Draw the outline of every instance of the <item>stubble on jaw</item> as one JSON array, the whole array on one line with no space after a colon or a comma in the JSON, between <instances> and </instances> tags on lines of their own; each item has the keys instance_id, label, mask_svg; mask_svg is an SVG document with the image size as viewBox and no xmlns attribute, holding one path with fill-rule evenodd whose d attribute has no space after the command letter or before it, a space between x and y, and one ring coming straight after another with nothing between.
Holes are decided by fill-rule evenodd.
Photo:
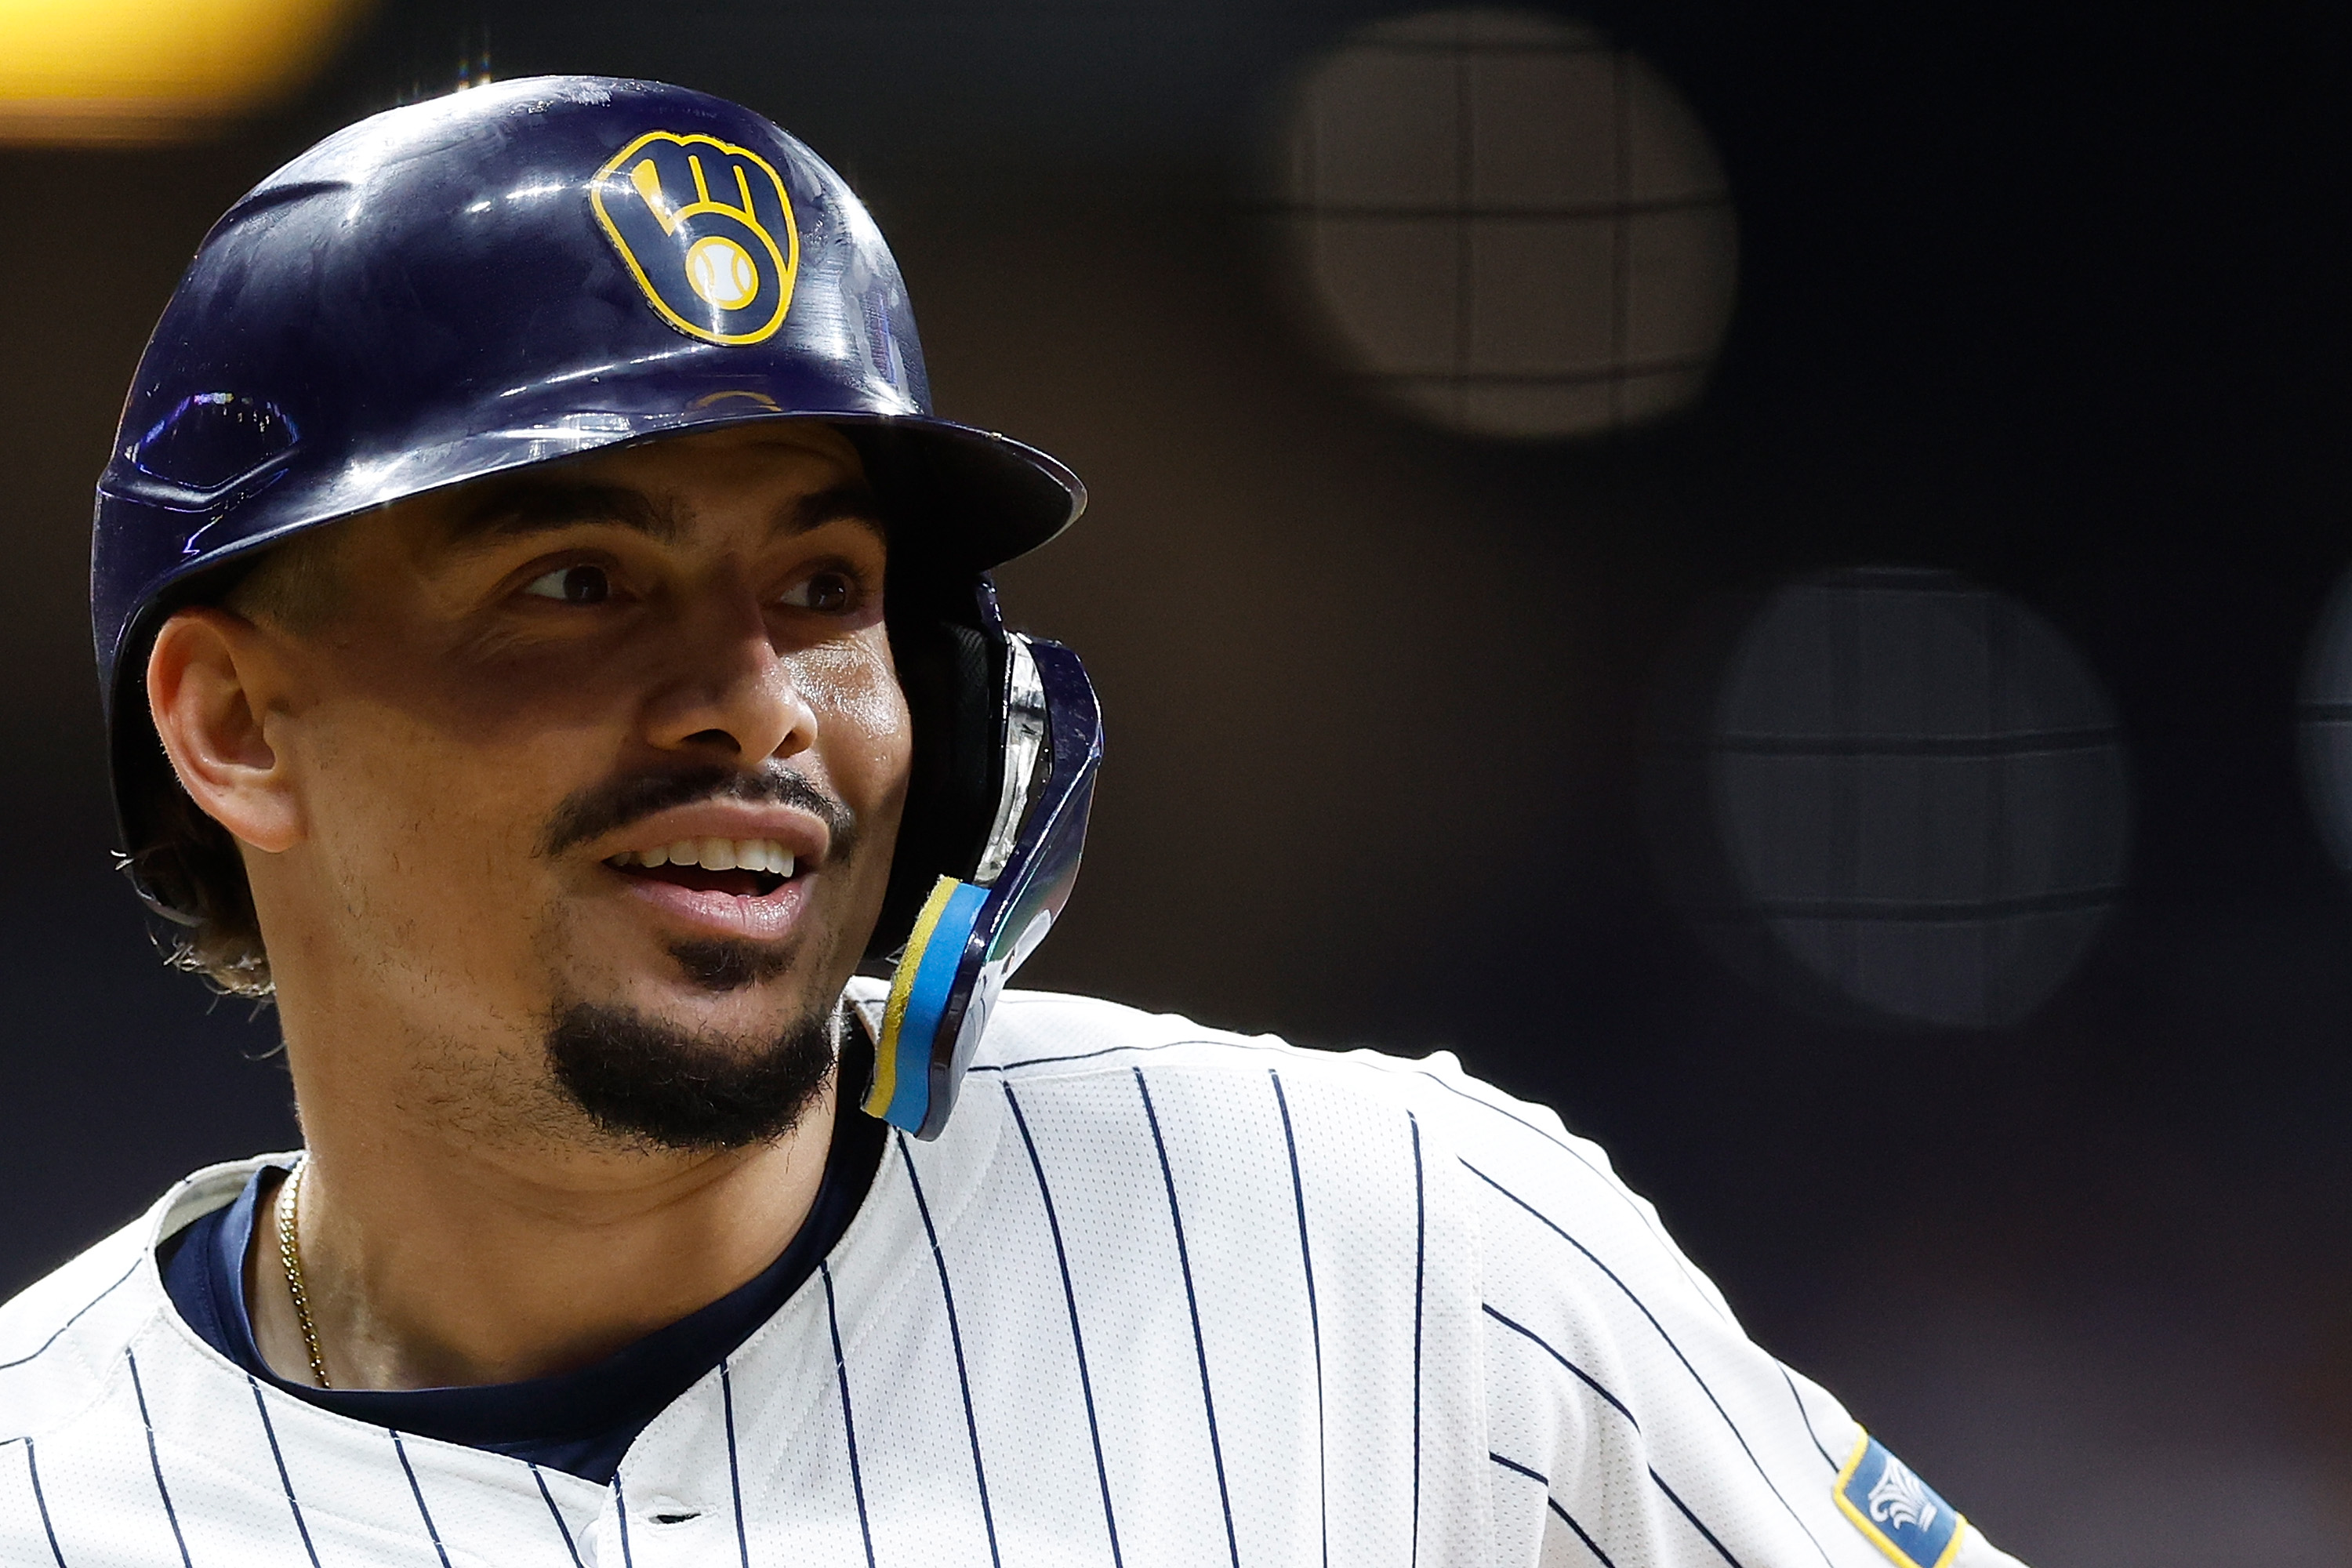
<instances>
[{"instance_id":1,"label":"stubble on jaw","mask_svg":"<svg viewBox=\"0 0 2352 1568\"><path fill-rule=\"evenodd\" d=\"M685 1028L628 1008L572 999L551 1005L536 1029L489 1051L450 1039L411 1058L395 1099L405 1118L434 1125L461 1146L530 1155L650 1156L724 1152L782 1140L800 1126L833 1079L848 1019L834 998L766 1039Z\"/></svg>"}]
</instances>

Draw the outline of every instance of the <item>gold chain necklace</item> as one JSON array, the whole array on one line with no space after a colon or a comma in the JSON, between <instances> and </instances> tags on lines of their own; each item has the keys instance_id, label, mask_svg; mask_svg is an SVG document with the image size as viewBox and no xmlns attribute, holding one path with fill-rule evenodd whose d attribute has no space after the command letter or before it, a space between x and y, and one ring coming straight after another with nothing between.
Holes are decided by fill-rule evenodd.
<instances>
[{"instance_id":1,"label":"gold chain necklace","mask_svg":"<svg viewBox=\"0 0 2352 1568\"><path fill-rule=\"evenodd\" d=\"M283 1184L276 1207L278 1250L287 1283L317 1385L322 1389L331 1387L319 1339L310 1312L297 1236L299 1189L308 1167L307 1154Z\"/></svg>"}]
</instances>

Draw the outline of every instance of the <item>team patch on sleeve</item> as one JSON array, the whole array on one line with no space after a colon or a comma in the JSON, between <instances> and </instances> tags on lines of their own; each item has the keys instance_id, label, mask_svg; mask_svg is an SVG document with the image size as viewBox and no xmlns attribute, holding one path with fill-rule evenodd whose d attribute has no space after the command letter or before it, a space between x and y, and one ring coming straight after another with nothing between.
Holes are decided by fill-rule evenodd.
<instances>
[{"instance_id":1,"label":"team patch on sleeve","mask_svg":"<svg viewBox=\"0 0 2352 1568\"><path fill-rule=\"evenodd\" d=\"M1963 1517L1880 1443L1864 1432L1837 1479L1834 1492L1837 1507L1895 1563L1914 1568L1947 1568L1956 1554L1967 1524Z\"/></svg>"}]
</instances>

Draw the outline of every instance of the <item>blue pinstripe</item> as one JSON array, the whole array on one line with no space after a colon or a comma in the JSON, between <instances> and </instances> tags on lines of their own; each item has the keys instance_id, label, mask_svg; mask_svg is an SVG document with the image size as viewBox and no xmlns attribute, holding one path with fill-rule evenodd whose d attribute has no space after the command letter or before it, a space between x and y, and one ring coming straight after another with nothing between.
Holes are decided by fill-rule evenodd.
<instances>
[{"instance_id":1,"label":"blue pinstripe","mask_svg":"<svg viewBox=\"0 0 2352 1568\"><path fill-rule=\"evenodd\" d=\"M124 1352L142 1423L155 1482L184 1568L194 1567L161 1467L158 1443L147 1404L134 1353L126 1349Z\"/></svg>"},{"instance_id":2,"label":"blue pinstripe","mask_svg":"<svg viewBox=\"0 0 2352 1568\"><path fill-rule=\"evenodd\" d=\"M1616 1568L1608 1554L1573 1516L1547 1492L1546 1501L1549 1509L1563 1521L1604 1568Z\"/></svg>"},{"instance_id":3,"label":"blue pinstripe","mask_svg":"<svg viewBox=\"0 0 2352 1568\"><path fill-rule=\"evenodd\" d=\"M1097 1468L1106 1525L1115 1566L1122 1563L1115 1516L1075 1291L1058 1218L1039 1153L1010 1082L1003 1084L1008 1104L1029 1156L1049 1226L1065 1294L1074 1348Z\"/></svg>"},{"instance_id":4,"label":"blue pinstripe","mask_svg":"<svg viewBox=\"0 0 2352 1568\"><path fill-rule=\"evenodd\" d=\"M724 1428L727 1441L729 1470L735 1527L739 1546L739 1560L742 1568L750 1568L747 1531L745 1527L740 1480L737 1434L731 1391L731 1373L729 1359L722 1359L719 1369Z\"/></svg>"},{"instance_id":5,"label":"blue pinstripe","mask_svg":"<svg viewBox=\"0 0 2352 1568\"><path fill-rule=\"evenodd\" d=\"M320 1560L298 1500L291 1486L289 1476L259 1383L248 1372L247 1378L289 1506L312 1568L320 1568Z\"/></svg>"},{"instance_id":6,"label":"blue pinstripe","mask_svg":"<svg viewBox=\"0 0 2352 1568\"><path fill-rule=\"evenodd\" d=\"M1540 1336L1487 1304L1481 1304L1486 1315L1528 1340L1582 1382L1603 1401L1617 1411L1638 1434L1641 1424L1622 1400ZM1651 1479L1706 1541L1736 1568L1738 1563L1716 1535L1653 1467L1646 1467ZM1554 1500L1551 1506L1605 1563L1608 1559L1572 1518ZM1531 1476L1536 1473L1499 1456L1490 1455L1496 1462Z\"/></svg>"},{"instance_id":7,"label":"blue pinstripe","mask_svg":"<svg viewBox=\"0 0 2352 1568\"><path fill-rule=\"evenodd\" d=\"M1585 1384L1592 1392L1615 1409L1637 1432L1641 1429L1639 1421L1623 1403L1581 1367L1570 1360L1533 1331L1506 1315L1489 1304L1482 1304L1482 1311L1487 1316L1530 1341L1560 1365Z\"/></svg>"},{"instance_id":8,"label":"blue pinstripe","mask_svg":"<svg viewBox=\"0 0 2352 1568\"><path fill-rule=\"evenodd\" d=\"M1421 1135L1417 1119L1409 1110L1407 1113L1414 1165L1416 1227L1413 1373L1413 1468L1411 1563L1417 1566L1423 1459L1423 1375L1425 1280L1426 1213L1425 1178Z\"/></svg>"},{"instance_id":9,"label":"blue pinstripe","mask_svg":"<svg viewBox=\"0 0 2352 1568\"><path fill-rule=\"evenodd\" d=\"M1642 1314L1684 1367L1718 1414L1769 1492L1814 1546L1825 1564L1832 1562L1823 1546L1772 1480L1711 1387L1649 1308L1595 1253L1538 1209L1465 1159L1462 1165L1569 1244L1599 1269ZM1660 1487L1722 1552L1722 1546L1661 1479Z\"/></svg>"},{"instance_id":10,"label":"blue pinstripe","mask_svg":"<svg viewBox=\"0 0 2352 1568\"><path fill-rule=\"evenodd\" d=\"M1591 1535L1549 1492L1549 1479L1541 1474L1500 1454L1489 1452L1490 1460L1507 1469L1536 1481L1546 1489L1546 1503L1549 1510L1564 1522L1604 1568L1616 1568L1611 1558Z\"/></svg>"},{"instance_id":11,"label":"blue pinstripe","mask_svg":"<svg viewBox=\"0 0 2352 1568\"><path fill-rule=\"evenodd\" d=\"M1574 1146L1531 1121L1465 1089L1426 1068L1404 1068L1394 1069L1424 1079L1446 1093L1522 1128L1572 1159L1655 1233L1654 1228L1628 1194ZM1200 1045L1292 1054L1296 1047L1248 1039L1213 1039L1206 1037L1114 1046L1091 1051L1028 1058L1002 1064L975 1064L970 1071L1007 1073L1025 1068L1087 1060L1123 1052L1151 1052ZM1677 1256L1676 1264L1696 1288L1700 1280ZM1720 1313L1710 1299L1707 1305Z\"/></svg>"},{"instance_id":12,"label":"blue pinstripe","mask_svg":"<svg viewBox=\"0 0 2352 1568\"><path fill-rule=\"evenodd\" d=\"M1784 1366L1780 1369L1790 1392L1800 1419L1812 1446L1834 1473L1843 1468L1822 1443L1788 1369Z\"/></svg>"},{"instance_id":13,"label":"blue pinstripe","mask_svg":"<svg viewBox=\"0 0 2352 1568\"><path fill-rule=\"evenodd\" d=\"M584 1568L571 1531L547 1485L543 1473L536 1463L530 1463L530 1468L544 1502L557 1525L575 1568Z\"/></svg>"},{"instance_id":14,"label":"blue pinstripe","mask_svg":"<svg viewBox=\"0 0 2352 1568\"><path fill-rule=\"evenodd\" d=\"M1319 1327L1319 1315L1303 1195L1303 1186L1292 1121L1278 1070L1269 1069L1284 1132L1293 1187L1316 1363L1318 1452L1318 1515L1321 1522L1323 1563L1328 1568L1328 1445L1325 1433L1323 1363Z\"/></svg>"},{"instance_id":15,"label":"blue pinstripe","mask_svg":"<svg viewBox=\"0 0 2352 1568\"><path fill-rule=\"evenodd\" d=\"M393 1438L393 1452L400 1456L400 1470L409 1480L409 1495L416 1499L416 1515L425 1522L425 1533L433 1542L433 1554L442 1561L442 1568L449 1568L449 1548L440 1543L440 1526L433 1522L433 1510L425 1507L425 1488L416 1483L416 1467L409 1464L409 1445L400 1442L400 1434L386 1426L383 1431Z\"/></svg>"},{"instance_id":16,"label":"blue pinstripe","mask_svg":"<svg viewBox=\"0 0 2352 1568\"><path fill-rule=\"evenodd\" d=\"M28 1479L38 1515L57 1568L66 1568L66 1563L58 1542L39 1479L34 1450L34 1439L27 1436L0 1441L0 1447L17 1441L24 1444Z\"/></svg>"},{"instance_id":17,"label":"blue pinstripe","mask_svg":"<svg viewBox=\"0 0 2352 1568\"><path fill-rule=\"evenodd\" d=\"M840 1393L844 1434L867 1567L875 1568L875 1555L852 1411L846 1366L839 1330L835 1287L828 1262L819 1263L824 1286L829 1328Z\"/></svg>"},{"instance_id":18,"label":"blue pinstripe","mask_svg":"<svg viewBox=\"0 0 2352 1568\"><path fill-rule=\"evenodd\" d=\"M940 1283L950 1334L957 1363L959 1380L992 1563L1000 1568L1002 1563L987 1488L975 1415L971 1395L967 1365L949 1275L932 1218L903 1132L895 1137L929 1241Z\"/></svg>"},{"instance_id":19,"label":"blue pinstripe","mask_svg":"<svg viewBox=\"0 0 2352 1568\"><path fill-rule=\"evenodd\" d=\"M1654 1482L1698 1532L1731 1568L1741 1568L1738 1561L1680 1496L1652 1468L1650 1473Z\"/></svg>"},{"instance_id":20,"label":"blue pinstripe","mask_svg":"<svg viewBox=\"0 0 2352 1568\"><path fill-rule=\"evenodd\" d=\"M452 1568L446 1551L438 1534L437 1528L423 1496L419 1480L408 1458L399 1431L386 1428L410 1487L412 1494L436 1554L443 1568Z\"/></svg>"},{"instance_id":21,"label":"blue pinstripe","mask_svg":"<svg viewBox=\"0 0 2352 1568\"><path fill-rule=\"evenodd\" d=\"M1224 1467L1196 1292L1181 1213L1161 1129L1141 1068L1131 1068L1146 1113L1166 1188L1200 1373L1202 1397L1232 1568L1239 1568L1237 1538Z\"/></svg>"},{"instance_id":22,"label":"blue pinstripe","mask_svg":"<svg viewBox=\"0 0 2352 1568\"><path fill-rule=\"evenodd\" d=\"M1529 1467L1508 1458L1501 1454L1490 1451L1489 1458L1491 1461L1511 1471L1548 1487L1549 1478Z\"/></svg>"},{"instance_id":23,"label":"blue pinstripe","mask_svg":"<svg viewBox=\"0 0 2352 1568\"><path fill-rule=\"evenodd\" d=\"M137 1260L120 1277L76 1311L37 1349L24 1356L0 1364L0 1373L30 1363L45 1353L87 1313L131 1277L144 1260L143 1257Z\"/></svg>"}]
</instances>

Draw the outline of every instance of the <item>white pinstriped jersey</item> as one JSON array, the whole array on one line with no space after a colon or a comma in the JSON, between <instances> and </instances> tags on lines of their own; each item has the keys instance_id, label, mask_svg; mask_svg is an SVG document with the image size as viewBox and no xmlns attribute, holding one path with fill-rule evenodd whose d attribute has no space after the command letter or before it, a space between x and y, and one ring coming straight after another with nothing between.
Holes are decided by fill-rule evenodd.
<instances>
[{"instance_id":1,"label":"white pinstriped jersey","mask_svg":"<svg viewBox=\"0 0 2352 1568\"><path fill-rule=\"evenodd\" d=\"M510 1458L349 1420L260 1384L201 1342L168 1304L152 1257L157 1240L236 1195L256 1161L199 1172L131 1226L0 1308L0 1564L7 1568L646 1568L772 1565L1528 1565L1615 1568L2015 1568L1891 1458L1842 1476L1874 1448L1832 1399L1757 1349L1594 1146L1568 1135L1556 1117L1465 1077L1452 1060L1306 1051L1088 1000L1015 992L1003 998L948 1131L930 1145L894 1138L865 1205L823 1267L776 1316L649 1426L608 1488Z\"/></svg>"}]
</instances>

